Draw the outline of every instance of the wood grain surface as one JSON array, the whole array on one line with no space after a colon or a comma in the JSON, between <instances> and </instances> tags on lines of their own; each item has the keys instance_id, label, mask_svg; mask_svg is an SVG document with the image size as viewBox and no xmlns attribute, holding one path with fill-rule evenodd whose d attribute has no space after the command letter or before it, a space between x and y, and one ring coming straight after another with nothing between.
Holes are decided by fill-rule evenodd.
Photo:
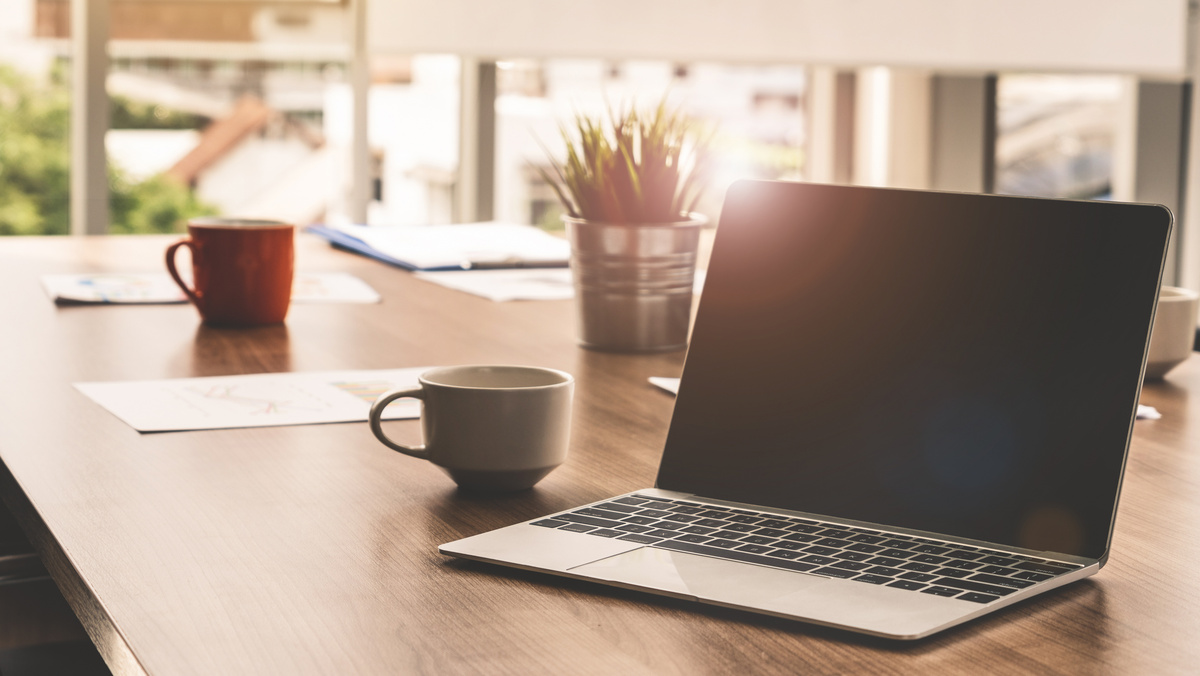
<instances>
[{"instance_id":1,"label":"wood grain surface","mask_svg":"<svg viewBox=\"0 0 1200 676\"><path fill-rule=\"evenodd\" d=\"M624 355L586 351L575 346L572 302L495 303L425 283L404 272L300 238L299 271L350 271L382 293L381 305L294 305L285 326L221 330L202 326L192 306L56 307L39 286L44 273L157 271L169 237L105 237L0 240L0 492L115 674L549 674L908 673L1077 674L1194 673L1200 661L1200 536L1200 394L1200 361L1194 359L1143 391L1143 402L1159 407L1162 420L1137 422L1109 565L1092 578L917 643L896 643L803 624L444 557L435 548L444 542L652 484L674 400L646 383L646 377L679 375L684 354ZM498 498L461 493L435 466L385 450L362 423L141 435L77 392L70 383L288 371L393 368L467 363L533 364L567 370L578 380L569 460L532 490ZM420 435L416 422L396 422L388 431L412 442Z\"/></svg>"}]
</instances>

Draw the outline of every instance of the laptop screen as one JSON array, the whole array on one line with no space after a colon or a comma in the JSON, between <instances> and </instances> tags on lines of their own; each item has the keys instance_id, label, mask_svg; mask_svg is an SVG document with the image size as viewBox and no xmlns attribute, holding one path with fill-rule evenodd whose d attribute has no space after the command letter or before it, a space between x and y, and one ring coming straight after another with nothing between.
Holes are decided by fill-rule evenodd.
<instances>
[{"instance_id":1,"label":"laptop screen","mask_svg":"<svg viewBox=\"0 0 1200 676\"><path fill-rule=\"evenodd\" d=\"M784 183L744 182L731 188L723 212L656 486L708 497L951 535L1036 550L1099 558L1106 552L1140 385L1140 377L1172 217L1163 207Z\"/></svg>"}]
</instances>

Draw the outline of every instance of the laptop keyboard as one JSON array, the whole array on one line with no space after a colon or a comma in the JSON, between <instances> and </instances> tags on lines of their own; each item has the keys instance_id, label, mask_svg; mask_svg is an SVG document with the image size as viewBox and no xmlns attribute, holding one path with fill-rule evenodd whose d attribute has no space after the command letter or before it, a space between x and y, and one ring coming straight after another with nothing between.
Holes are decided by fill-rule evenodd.
<instances>
[{"instance_id":1,"label":"laptop keyboard","mask_svg":"<svg viewBox=\"0 0 1200 676\"><path fill-rule=\"evenodd\" d=\"M532 525L634 542L650 546L913 591L981 603L990 603L1007 595L1081 567L1077 565L946 542L806 519L633 494L578 510L535 521Z\"/></svg>"}]
</instances>

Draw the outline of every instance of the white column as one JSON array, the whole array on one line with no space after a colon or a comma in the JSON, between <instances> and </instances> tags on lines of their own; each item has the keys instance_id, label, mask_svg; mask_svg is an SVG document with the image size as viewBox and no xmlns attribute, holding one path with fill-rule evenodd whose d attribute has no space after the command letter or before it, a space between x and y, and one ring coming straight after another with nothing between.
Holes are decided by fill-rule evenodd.
<instances>
[{"instance_id":1,"label":"white column","mask_svg":"<svg viewBox=\"0 0 1200 676\"><path fill-rule=\"evenodd\" d=\"M108 213L109 190L105 144L105 137L109 124L109 101L106 88L108 65L107 46L110 22L110 0L71 0L72 61L71 156L70 201L71 233L75 235L104 234L109 230Z\"/></svg>"},{"instance_id":2,"label":"white column","mask_svg":"<svg viewBox=\"0 0 1200 676\"><path fill-rule=\"evenodd\" d=\"M354 223L363 224L368 223L368 207L371 196L372 175L371 177L368 107L369 103L370 67L366 31L366 0L351 0L352 19L351 24L351 65L350 72L353 110L352 117L349 200L349 217Z\"/></svg>"},{"instance_id":3,"label":"white column","mask_svg":"<svg viewBox=\"0 0 1200 676\"><path fill-rule=\"evenodd\" d=\"M865 185L923 189L930 185L931 112L930 75L924 71L876 67L859 70L856 95L856 126L854 160L854 183Z\"/></svg>"},{"instance_id":4,"label":"white column","mask_svg":"<svg viewBox=\"0 0 1200 676\"><path fill-rule=\"evenodd\" d=\"M808 97L808 142L806 168L806 178L814 182L833 183L850 183L852 178L855 108L855 76L853 72L840 70L830 67L812 67L810 71L810 81Z\"/></svg>"}]
</instances>

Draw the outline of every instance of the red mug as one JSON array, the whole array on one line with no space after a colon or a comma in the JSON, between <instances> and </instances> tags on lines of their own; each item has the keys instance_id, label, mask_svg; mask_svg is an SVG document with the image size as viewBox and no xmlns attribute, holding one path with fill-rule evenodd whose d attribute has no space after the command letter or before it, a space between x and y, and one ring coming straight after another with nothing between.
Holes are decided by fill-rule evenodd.
<instances>
[{"instance_id":1,"label":"red mug","mask_svg":"<svg viewBox=\"0 0 1200 676\"><path fill-rule=\"evenodd\" d=\"M198 218L188 221L188 237L171 245L166 251L166 264L170 274L199 312L203 321L210 324L240 326L283 323L289 309L294 270L294 226L288 223L266 220ZM191 252L194 287L188 287L176 269L175 259L178 248L186 246Z\"/></svg>"}]
</instances>

